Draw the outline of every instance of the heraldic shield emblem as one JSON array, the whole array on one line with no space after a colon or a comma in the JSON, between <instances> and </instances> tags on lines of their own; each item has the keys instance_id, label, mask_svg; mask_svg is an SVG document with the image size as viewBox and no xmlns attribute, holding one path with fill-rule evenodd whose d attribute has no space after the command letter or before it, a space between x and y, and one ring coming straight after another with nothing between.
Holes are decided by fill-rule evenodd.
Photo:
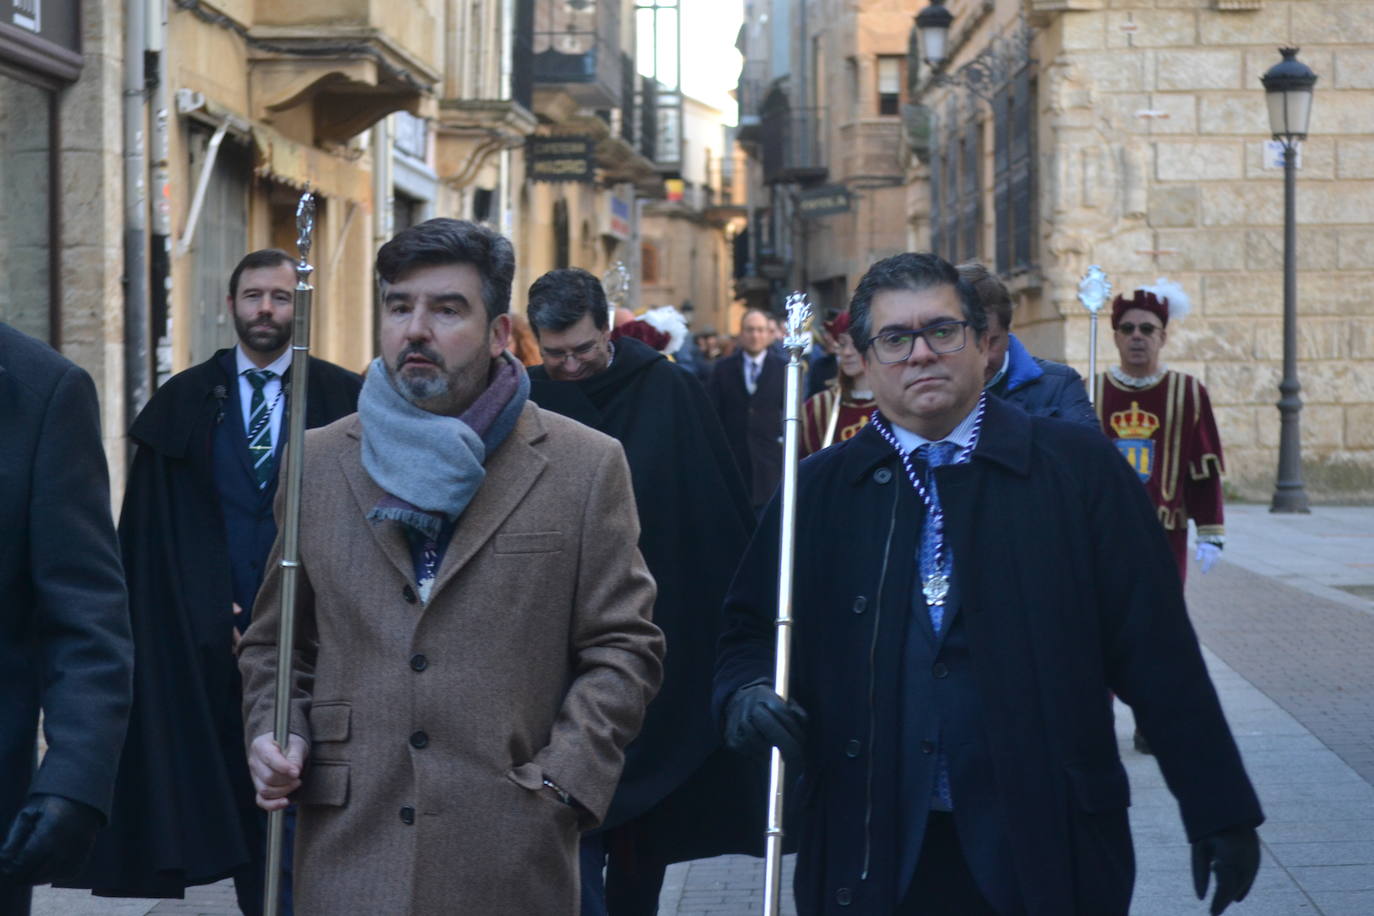
<instances>
[{"instance_id":1,"label":"heraldic shield emblem","mask_svg":"<svg viewBox=\"0 0 1374 916\"><path fill-rule=\"evenodd\" d=\"M1155 442L1152 437L1161 425L1157 416L1140 408L1138 402L1133 401L1129 410L1114 412L1110 418L1110 425L1118 437L1115 441L1117 448L1142 481L1147 482L1152 475L1155 464Z\"/></svg>"}]
</instances>

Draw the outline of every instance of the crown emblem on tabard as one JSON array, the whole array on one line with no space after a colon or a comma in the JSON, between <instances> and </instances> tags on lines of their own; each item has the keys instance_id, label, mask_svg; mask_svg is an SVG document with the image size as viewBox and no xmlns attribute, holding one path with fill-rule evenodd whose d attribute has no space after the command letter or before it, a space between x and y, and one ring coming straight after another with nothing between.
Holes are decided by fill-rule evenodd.
<instances>
[{"instance_id":1,"label":"crown emblem on tabard","mask_svg":"<svg viewBox=\"0 0 1374 916\"><path fill-rule=\"evenodd\" d=\"M1160 422L1157 416L1140 408L1138 402L1133 400L1129 409L1115 412L1110 415L1110 425L1120 439L1149 439L1160 426Z\"/></svg>"}]
</instances>

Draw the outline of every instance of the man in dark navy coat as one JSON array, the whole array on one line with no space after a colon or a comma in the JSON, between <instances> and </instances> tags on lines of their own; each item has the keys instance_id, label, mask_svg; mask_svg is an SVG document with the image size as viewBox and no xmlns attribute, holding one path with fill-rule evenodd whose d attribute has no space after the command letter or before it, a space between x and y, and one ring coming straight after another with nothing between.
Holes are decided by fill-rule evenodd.
<instances>
[{"instance_id":1,"label":"man in dark navy coat","mask_svg":"<svg viewBox=\"0 0 1374 916\"><path fill-rule=\"evenodd\" d=\"M240 343L173 377L159 389L135 421L130 433L137 445L119 524L138 662L129 735L120 765L111 824L99 835L89 867L72 885L118 896L183 897L185 887L234 877L240 908L250 914L261 909L265 833L245 762L236 643L253 615L253 603L276 532L273 510L278 465L287 431L286 410L293 368L290 341L293 317L294 261L285 251L266 249L247 254L231 274L227 303ZM319 427L355 411L361 377L311 357L306 427Z\"/></svg>"},{"instance_id":2,"label":"man in dark navy coat","mask_svg":"<svg viewBox=\"0 0 1374 916\"><path fill-rule=\"evenodd\" d=\"M780 480L782 460L782 415L785 360L770 346L775 339L768 313L751 308L742 317L737 350L715 363L707 388L708 395L716 411L749 493L752 506L758 512L770 499Z\"/></svg>"},{"instance_id":3,"label":"man in dark navy coat","mask_svg":"<svg viewBox=\"0 0 1374 916\"><path fill-rule=\"evenodd\" d=\"M1199 897L1215 871L1214 914L1247 893L1257 869L1260 810L1201 657L1168 547L1134 473L1098 431L1027 413L983 392L987 321L976 295L949 264L931 255L904 254L876 263L860 282L851 304L852 336L861 351L881 414L855 437L804 461L799 479L792 703L784 704L771 689L779 509L771 504L728 596L714 695L729 744L744 751L776 745L802 766L798 794L802 824L795 887L800 914L1126 914L1134 880L1127 777L1119 759L1108 692L1131 704L1183 814Z\"/></svg>"},{"instance_id":4,"label":"man in dark navy coat","mask_svg":"<svg viewBox=\"0 0 1374 916\"><path fill-rule=\"evenodd\" d=\"M101 441L97 393L89 375L46 345L0 322L0 533L0 789L0 914L19 916L29 913L31 885L50 881L79 866L110 810L114 768L124 739L130 703L133 657L124 584L110 509L108 473ZM35 751L40 707L48 749L35 774Z\"/></svg>"}]
</instances>

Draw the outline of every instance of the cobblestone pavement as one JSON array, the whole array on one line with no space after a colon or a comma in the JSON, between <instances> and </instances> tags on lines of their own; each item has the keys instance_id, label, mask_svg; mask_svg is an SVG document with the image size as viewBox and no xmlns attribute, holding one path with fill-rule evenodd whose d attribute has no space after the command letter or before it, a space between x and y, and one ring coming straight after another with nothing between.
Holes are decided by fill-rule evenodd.
<instances>
[{"instance_id":1,"label":"cobblestone pavement","mask_svg":"<svg viewBox=\"0 0 1374 916\"><path fill-rule=\"evenodd\" d=\"M1228 507L1228 544L1221 563L1208 575L1190 572L1189 603L1221 699L1269 820L1261 829L1264 865L1249 898L1227 912L1245 916L1367 916L1374 913L1374 508L1316 508L1310 516L1273 516L1259 506ZM1137 852L1138 875L1132 913L1136 916L1186 916L1207 911L1192 895L1187 843L1172 799L1153 759L1131 751L1132 718L1128 709L1118 704L1117 733L1132 787L1132 830ZM744 916L762 911L762 861L745 857L724 857L673 866L664 885L662 916ZM191 890L186 901L112 901L44 887L35 894L35 916L143 916L169 913L226 916L236 913L231 887L225 884ZM790 860L783 880L790 885ZM793 915L790 898L783 912Z\"/></svg>"}]
</instances>

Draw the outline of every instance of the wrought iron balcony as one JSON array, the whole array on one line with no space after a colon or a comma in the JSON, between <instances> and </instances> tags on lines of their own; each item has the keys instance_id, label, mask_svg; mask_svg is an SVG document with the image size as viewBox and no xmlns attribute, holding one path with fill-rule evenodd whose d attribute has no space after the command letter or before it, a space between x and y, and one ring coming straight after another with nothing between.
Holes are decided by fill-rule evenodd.
<instances>
[{"instance_id":1,"label":"wrought iron balcony","mask_svg":"<svg viewBox=\"0 0 1374 916\"><path fill-rule=\"evenodd\" d=\"M812 184L825 180L828 172L820 130L825 110L813 108L802 109L786 107L772 110L762 116L761 161L764 181L768 183L789 183Z\"/></svg>"},{"instance_id":2,"label":"wrought iron balcony","mask_svg":"<svg viewBox=\"0 0 1374 916\"><path fill-rule=\"evenodd\" d=\"M617 108L622 104L624 56L620 44L620 12L618 3L587 0L536 0L530 61L516 60L516 67L529 66L535 87L557 87L567 92L582 106L598 110Z\"/></svg>"}]
</instances>

